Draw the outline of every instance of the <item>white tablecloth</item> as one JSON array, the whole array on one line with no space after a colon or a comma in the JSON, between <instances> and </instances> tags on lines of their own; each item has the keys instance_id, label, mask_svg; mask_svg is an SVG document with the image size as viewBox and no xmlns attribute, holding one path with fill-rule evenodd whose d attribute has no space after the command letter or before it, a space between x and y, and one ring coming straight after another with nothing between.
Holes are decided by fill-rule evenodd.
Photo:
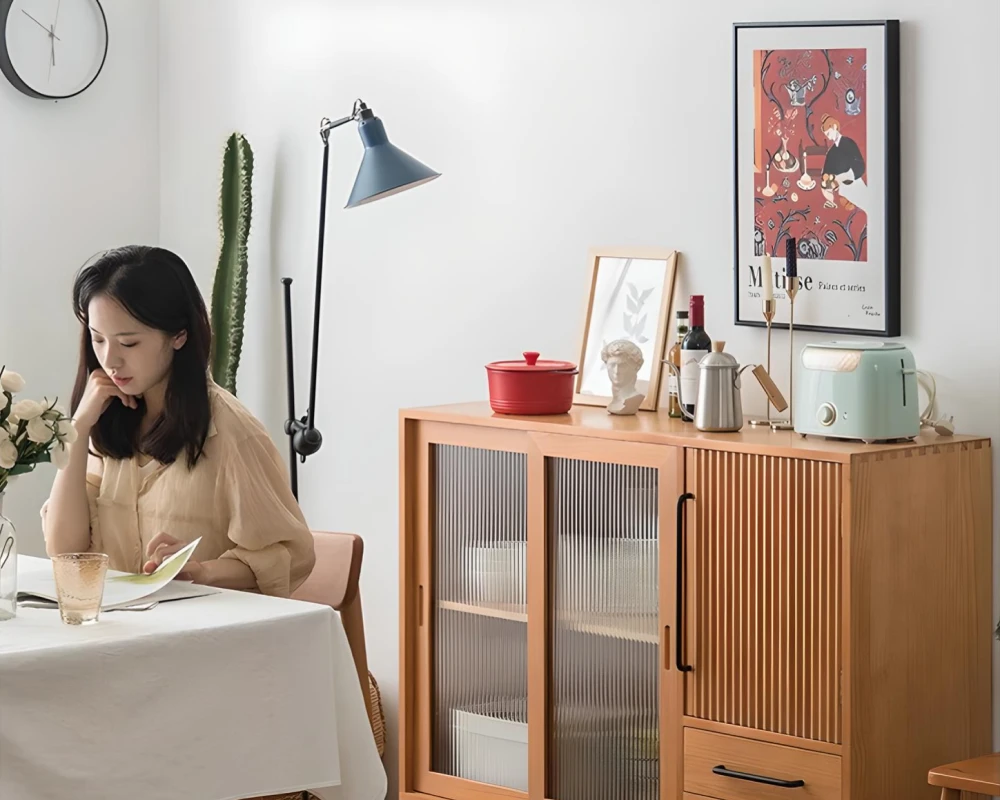
<instances>
[{"instance_id":1,"label":"white tablecloth","mask_svg":"<svg viewBox=\"0 0 1000 800\"><path fill-rule=\"evenodd\" d=\"M0 623L0 797L4 800L232 800L307 788L324 800L383 800L387 781L372 735L349 646L338 614L328 607L227 590L215 595L164 603L146 612L118 611L103 613L97 625L82 627L63 625L56 610L19 608L17 618ZM47 568L47 561L21 556L19 569Z\"/></svg>"}]
</instances>

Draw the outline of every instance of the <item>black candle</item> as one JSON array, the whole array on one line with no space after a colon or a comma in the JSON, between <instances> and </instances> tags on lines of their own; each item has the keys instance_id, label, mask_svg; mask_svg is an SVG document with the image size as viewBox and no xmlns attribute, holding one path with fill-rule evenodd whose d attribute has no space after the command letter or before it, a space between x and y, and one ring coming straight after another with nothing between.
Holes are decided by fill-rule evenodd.
<instances>
[{"instance_id":1,"label":"black candle","mask_svg":"<svg viewBox=\"0 0 1000 800\"><path fill-rule=\"evenodd\" d=\"M786 239L786 277L790 278L797 277L797 244L795 238L791 237Z\"/></svg>"}]
</instances>

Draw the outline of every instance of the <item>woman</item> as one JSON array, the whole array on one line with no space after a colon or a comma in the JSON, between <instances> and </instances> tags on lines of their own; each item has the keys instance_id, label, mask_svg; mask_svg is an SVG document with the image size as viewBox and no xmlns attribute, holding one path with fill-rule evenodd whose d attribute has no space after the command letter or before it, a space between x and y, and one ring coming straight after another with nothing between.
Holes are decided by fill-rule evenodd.
<instances>
[{"instance_id":1,"label":"woman","mask_svg":"<svg viewBox=\"0 0 1000 800\"><path fill-rule=\"evenodd\" d=\"M826 201L824 205L828 208L835 208L834 192L835 190L849 202L867 211L867 185L863 179L866 169L864 158L856 142L841 133L839 120L825 113L821 120L821 130L826 139L831 143L826 155L823 170L822 193Z\"/></svg>"},{"instance_id":2,"label":"woman","mask_svg":"<svg viewBox=\"0 0 1000 800\"><path fill-rule=\"evenodd\" d=\"M205 303L185 263L175 254L160 248L132 246L110 251L79 272L73 290L76 315L83 325L78 373L72 399L72 414L79 437L71 450L68 467L58 472L42 516L48 554L93 551L108 553L110 568L128 572L153 571L165 558L200 536L201 541L179 577L203 584L287 597L310 574L315 560L312 536L288 484L284 464L265 429L234 396L211 381L208 368L212 334Z\"/></svg>"}]
</instances>

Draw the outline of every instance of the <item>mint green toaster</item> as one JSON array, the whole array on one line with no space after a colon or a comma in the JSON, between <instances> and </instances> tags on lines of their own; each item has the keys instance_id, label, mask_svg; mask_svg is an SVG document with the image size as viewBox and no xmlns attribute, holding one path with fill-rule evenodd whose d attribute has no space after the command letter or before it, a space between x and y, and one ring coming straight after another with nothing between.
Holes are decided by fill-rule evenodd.
<instances>
[{"instance_id":1,"label":"mint green toaster","mask_svg":"<svg viewBox=\"0 0 1000 800\"><path fill-rule=\"evenodd\" d=\"M802 349L796 371L792 413L794 430L804 436L813 435L876 442L914 438L920 433L920 419L917 374L913 354L902 343L874 342L832 342L808 345Z\"/></svg>"}]
</instances>

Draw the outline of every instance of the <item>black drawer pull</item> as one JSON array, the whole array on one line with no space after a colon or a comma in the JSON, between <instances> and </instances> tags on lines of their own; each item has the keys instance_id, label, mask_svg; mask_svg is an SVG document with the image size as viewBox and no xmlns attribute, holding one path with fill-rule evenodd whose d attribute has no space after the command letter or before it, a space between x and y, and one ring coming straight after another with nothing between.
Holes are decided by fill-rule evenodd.
<instances>
[{"instance_id":1,"label":"black drawer pull","mask_svg":"<svg viewBox=\"0 0 1000 800\"><path fill-rule=\"evenodd\" d=\"M718 765L711 771L716 775L770 785L785 788L800 788L805 786L804 780L785 780L736 771L727 769L724 765Z\"/></svg>"}]
</instances>

